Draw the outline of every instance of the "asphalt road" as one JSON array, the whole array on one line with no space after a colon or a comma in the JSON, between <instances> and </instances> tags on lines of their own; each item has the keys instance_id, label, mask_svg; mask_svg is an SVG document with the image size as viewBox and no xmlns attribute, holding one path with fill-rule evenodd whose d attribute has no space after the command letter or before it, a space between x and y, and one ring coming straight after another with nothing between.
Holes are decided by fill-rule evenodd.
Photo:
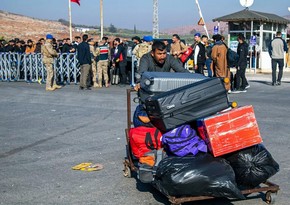
<instances>
[{"instance_id":1,"label":"asphalt road","mask_svg":"<svg viewBox=\"0 0 290 205\"><path fill-rule=\"evenodd\" d=\"M125 149L126 144L124 130L126 126L126 88L111 86L110 88L87 91L79 91L77 85L70 85L54 92L45 92L45 85L29 84L22 82L0 82L0 205L34 205L49 204L72 205L77 204L112 205L117 204L130 205L137 204L142 205L169 204L167 199L150 185L142 184L135 178L127 178L123 176L123 160L126 154ZM257 74L247 74L251 86L247 93L229 95L230 100L235 100L241 105L253 105L264 144L274 158L280 165L280 171L269 180L280 185L281 190L277 194L276 205L288 205L290 193L290 136L290 122L289 118L290 106L290 75L286 73L282 85L278 87L271 86L271 75ZM248 195L248 200L238 200L218 199L188 203L186 204L206 205L265 205L263 193ZM104 169L93 172L72 171L72 167L83 162L103 163Z\"/></svg>"}]
</instances>

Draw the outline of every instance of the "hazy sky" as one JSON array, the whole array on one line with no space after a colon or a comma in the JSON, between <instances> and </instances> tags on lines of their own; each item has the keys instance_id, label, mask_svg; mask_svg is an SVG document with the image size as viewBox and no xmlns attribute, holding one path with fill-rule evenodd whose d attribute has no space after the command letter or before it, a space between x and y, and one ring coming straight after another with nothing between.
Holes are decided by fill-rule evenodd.
<instances>
[{"instance_id":1,"label":"hazy sky","mask_svg":"<svg viewBox=\"0 0 290 205\"><path fill-rule=\"evenodd\" d=\"M118 28L128 28L133 29L135 24L138 30L152 30L153 8L153 0L103 0L104 8L104 25L108 27L111 23ZM64 19L68 20L68 4L69 0L0 0L0 10L21 14L36 18L53 20ZM159 29L171 28L188 25L196 25L199 19L199 15L195 0L159 0ZM199 0L199 2L205 21L212 21L212 19L242 10L243 8L240 4L240 0ZM82 6L78 6L76 3L72 3L72 20L74 24L96 25L100 26L100 11L99 0L80 0ZM255 0L253 5L250 8L251 10L276 14L280 16L290 15L288 8L290 5L290 0Z\"/></svg>"}]
</instances>

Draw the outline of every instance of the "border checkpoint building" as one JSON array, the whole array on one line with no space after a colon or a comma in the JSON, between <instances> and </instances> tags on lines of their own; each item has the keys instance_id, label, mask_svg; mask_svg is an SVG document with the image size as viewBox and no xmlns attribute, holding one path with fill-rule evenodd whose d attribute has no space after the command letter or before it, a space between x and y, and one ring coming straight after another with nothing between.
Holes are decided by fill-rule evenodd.
<instances>
[{"instance_id":1,"label":"border checkpoint building","mask_svg":"<svg viewBox=\"0 0 290 205\"><path fill-rule=\"evenodd\" d=\"M266 13L255 11L249 10L249 8L245 8L244 10L234 13L213 19L214 22L228 22L228 46L232 49L236 51L238 43L237 36L242 33L245 37L249 45L250 54L248 67L252 70L260 72L272 72L271 65L271 59L268 52L268 45L275 35L277 31L282 31L282 37L285 41L287 37L287 24L290 24L289 20L274 14Z\"/></svg>"}]
</instances>

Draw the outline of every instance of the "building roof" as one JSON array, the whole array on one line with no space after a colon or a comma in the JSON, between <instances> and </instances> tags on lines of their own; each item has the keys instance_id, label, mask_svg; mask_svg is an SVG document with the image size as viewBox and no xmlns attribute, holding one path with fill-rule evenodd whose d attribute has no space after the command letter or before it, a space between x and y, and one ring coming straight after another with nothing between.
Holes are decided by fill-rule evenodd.
<instances>
[{"instance_id":1,"label":"building roof","mask_svg":"<svg viewBox=\"0 0 290 205\"><path fill-rule=\"evenodd\" d=\"M227 15L217 18L213 19L213 21L231 22L244 21L258 21L274 23L285 24L289 24L290 22L289 20L274 14L265 13L256 11L249 10L247 7L246 9Z\"/></svg>"}]
</instances>

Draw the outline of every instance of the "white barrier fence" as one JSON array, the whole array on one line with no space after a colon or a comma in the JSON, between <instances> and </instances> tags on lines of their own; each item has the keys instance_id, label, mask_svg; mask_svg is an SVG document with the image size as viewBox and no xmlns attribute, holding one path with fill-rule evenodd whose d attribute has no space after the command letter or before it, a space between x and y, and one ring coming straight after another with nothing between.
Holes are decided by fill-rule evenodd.
<instances>
[{"instance_id":1,"label":"white barrier fence","mask_svg":"<svg viewBox=\"0 0 290 205\"><path fill-rule=\"evenodd\" d=\"M30 54L8 53L0 53L0 81L16 81L37 82L44 83L46 79L46 70L44 65L42 61L42 54ZM76 57L76 54L72 53L67 54L61 54L55 59L54 63L55 77L59 83L64 84L68 84L72 83L77 84L79 81L80 71L79 64ZM136 61L137 61L136 57L133 54L131 57L131 62L128 62L130 68L130 72L131 76L129 76L131 85L135 84ZM188 61L185 65L185 68L188 69Z\"/></svg>"},{"instance_id":2,"label":"white barrier fence","mask_svg":"<svg viewBox=\"0 0 290 205\"><path fill-rule=\"evenodd\" d=\"M44 65L42 61L42 54L29 54L7 53L0 53L0 81L18 81L23 80L27 82L45 82L46 76L46 70ZM59 82L68 84L73 83L77 83L80 75L80 71L77 59L75 54L60 54L58 58L56 58L54 62L55 76Z\"/></svg>"}]
</instances>

